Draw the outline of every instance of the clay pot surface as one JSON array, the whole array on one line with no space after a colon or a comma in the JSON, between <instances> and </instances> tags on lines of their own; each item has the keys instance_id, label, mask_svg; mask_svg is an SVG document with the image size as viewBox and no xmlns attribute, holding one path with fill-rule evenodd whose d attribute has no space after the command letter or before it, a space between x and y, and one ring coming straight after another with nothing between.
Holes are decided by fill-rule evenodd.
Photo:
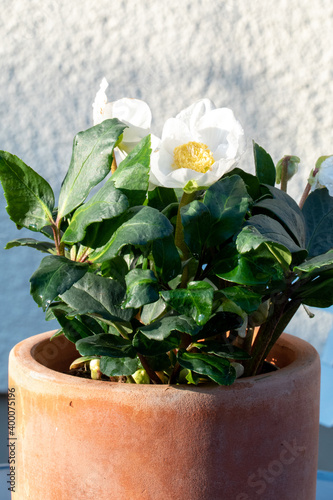
<instances>
[{"instance_id":1,"label":"clay pot surface","mask_svg":"<svg viewBox=\"0 0 333 500\"><path fill-rule=\"evenodd\" d=\"M25 340L14 347L10 354L9 373L9 387L16 390L16 438L15 489L12 500L152 500L250 500L260 498L267 500L315 500L319 420L320 363L318 355L312 345L284 333L272 350L268 359L275 359L281 369L272 373L237 380L231 387L205 386L166 386L123 384L83 379L62 373L78 355L74 346L61 336L49 341L52 331Z\"/></svg>"}]
</instances>

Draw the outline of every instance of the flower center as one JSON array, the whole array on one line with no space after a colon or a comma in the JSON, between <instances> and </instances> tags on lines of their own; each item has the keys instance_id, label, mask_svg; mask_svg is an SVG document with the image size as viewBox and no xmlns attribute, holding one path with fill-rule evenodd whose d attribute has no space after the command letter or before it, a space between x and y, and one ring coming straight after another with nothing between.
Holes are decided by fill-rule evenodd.
<instances>
[{"instance_id":1,"label":"flower center","mask_svg":"<svg viewBox=\"0 0 333 500\"><path fill-rule=\"evenodd\" d=\"M186 168L191 169L198 172L205 173L209 170L211 170L211 167L215 161L212 153L209 149L207 145L197 142L189 142L179 146L174 149L174 157L173 168L177 169L182 168Z\"/></svg>"}]
</instances>

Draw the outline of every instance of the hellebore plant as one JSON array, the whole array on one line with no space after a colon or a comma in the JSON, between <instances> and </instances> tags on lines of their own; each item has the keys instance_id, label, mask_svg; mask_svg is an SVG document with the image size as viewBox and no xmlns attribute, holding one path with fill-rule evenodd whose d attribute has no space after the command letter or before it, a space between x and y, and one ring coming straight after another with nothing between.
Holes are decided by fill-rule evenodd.
<instances>
[{"instance_id":1,"label":"hellebore plant","mask_svg":"<svg viewBox=\"0 0 333 500\"><path fill-rule=\"evenodd\" d=\"M0 175L7 203L7 212L19 229L25 227L46 237L44 241L27 238L10 241L6 247L29 246L47 254L31 278L31 295L46 314L46 320L56 318L61 326L56 335L64 335L75 344L80 356L71 367L86 366L94 379L103 377L134 383L194 384L212 382L228 386L239 376L250 376L261 372L266 356L300 306L329 307L333 302L333 199L323 183L332 177L332 157L323 157L311 174L300 207L286 192L287 182L296 171L299 158L292 156L285 156L276 166L264 149L254 143L255 176L235 166L243 151L243 131L230 109L216 109L207 98L194 104L166 122L161 139L151 148L149 107L140 101L123 100L108 104L105 94L106 85L104 81L94 103L94 126L75 137L70 165L62 185L57 206L51 186L45 180L16 156L0 151ZM99 188L89 199L88 194L97 184ZM277 174L283 189L275 187ZM121 150L122 162L114 153Z\"/></svg>"}]
</instances>

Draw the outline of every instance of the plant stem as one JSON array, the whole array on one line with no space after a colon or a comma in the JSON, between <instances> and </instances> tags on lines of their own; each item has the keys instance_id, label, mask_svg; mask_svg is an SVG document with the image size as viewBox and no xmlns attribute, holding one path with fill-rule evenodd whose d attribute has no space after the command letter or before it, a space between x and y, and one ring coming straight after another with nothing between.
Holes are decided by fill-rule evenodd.
<instances>
[{"instance_id":1,"label":"plant stem","mask_svg":"<svg viewBox=\"0 0 333 500\"><path fill-rule=\"evenodd\" d=\"M288 164L290 160L291 157L289 156L285 156L282 161L281 180L281 187L280 189L285 192L287 192L288 174Z\"/></svg>"},{"instance_id":2,"label":"plant stem","mask_svg":"<svg viewBox=\"0 0 333 500\"><path fill-rule=\"evenodd\" d=\"M186 193L184 192L182 196L181 200L179 204L177 215L175 234L175 245L181 250L182 254L181 261L186 261L190 257L190 253L186 244L184 240L184 234L183 227L181 219L181 208L186 205L190 203L195 197L195 192L191 193ZM183 271L181 283L180 288L186 288L188 277L188 268L186 264Z\"/></svg>"},{"instance_id":3,"label":"plant stem","mask_svg":"<svg viewBox=\"0 0 333 500\"><path fill-rule=\"evenodd\" d=\"M117 165L115 157L115 155L114 150L112 156L113 160L112 158L111 170L111 174L115 173L115 172L117 169Z\"/></svg>"},{"instance_id":4,"label":"plant stem","mask_svg":"<svg viewBox=\"0 0 333 500\"><path fill-rule=\"evenodd\" d=\"M154 384L161 384L162 382L160 378L158 376L151 368L148 363L146 359L142 354L138 353L138 356L143 367Z\"/></svg>"},{"instance_id":5,"label":"plant stem","mask_svg":"<svg viewBox=\"0 0 333 500\"><path fill-rule=\"evenodd\" d=\"M311 184L308 182L305 188L300 201L299 204L299 208L302 209L305 202L311 190ZM317 174L319 172L319 168L315 168L312 173L312 177L314 178Z\"/></svg>"}]
</instances>

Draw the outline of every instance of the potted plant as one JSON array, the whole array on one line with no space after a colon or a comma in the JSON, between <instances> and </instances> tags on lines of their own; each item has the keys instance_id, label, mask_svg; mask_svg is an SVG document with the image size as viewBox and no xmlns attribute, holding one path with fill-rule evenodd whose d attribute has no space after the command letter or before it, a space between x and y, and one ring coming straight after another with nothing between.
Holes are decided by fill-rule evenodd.
<instances>
[{"instance_id":1,"label":"potted plant","mask_svg":"<svg viewBox=\"0 0 333 500\"><path fill-rule=\"evenodd\" d=\"M333 157L320 157L310 177L299 207L287 193L287 182L297 170L298 157L286 156L275 166L269 154L254 142L255 176L235 166L243 150L243 130L228 108L217 109L205 98L166 122L161 141L150 134L150 110L144 102L126 99L107 104L104 81L94 103L94 126L75 137L71 162L61 188L57 205L50 184L13 154L0 152L0 174L10 218L18 225L40 233L45 239L24 238L9 242L6 248L29 246L47 254L31 278L31 294L48 319L57 318L61 330L35 336L17 345L11 352L9 388L16 396L16 428L11 429L17 452L13 465L12 499L47 499L91 498L125 500L154 499L251 499L263 494L265 499L314 499L318 440L319 384L319 357L308 343L282 333L301 304L325 308L333 303L333 203L330 180Z\"/></svg>"}]
</instances>

